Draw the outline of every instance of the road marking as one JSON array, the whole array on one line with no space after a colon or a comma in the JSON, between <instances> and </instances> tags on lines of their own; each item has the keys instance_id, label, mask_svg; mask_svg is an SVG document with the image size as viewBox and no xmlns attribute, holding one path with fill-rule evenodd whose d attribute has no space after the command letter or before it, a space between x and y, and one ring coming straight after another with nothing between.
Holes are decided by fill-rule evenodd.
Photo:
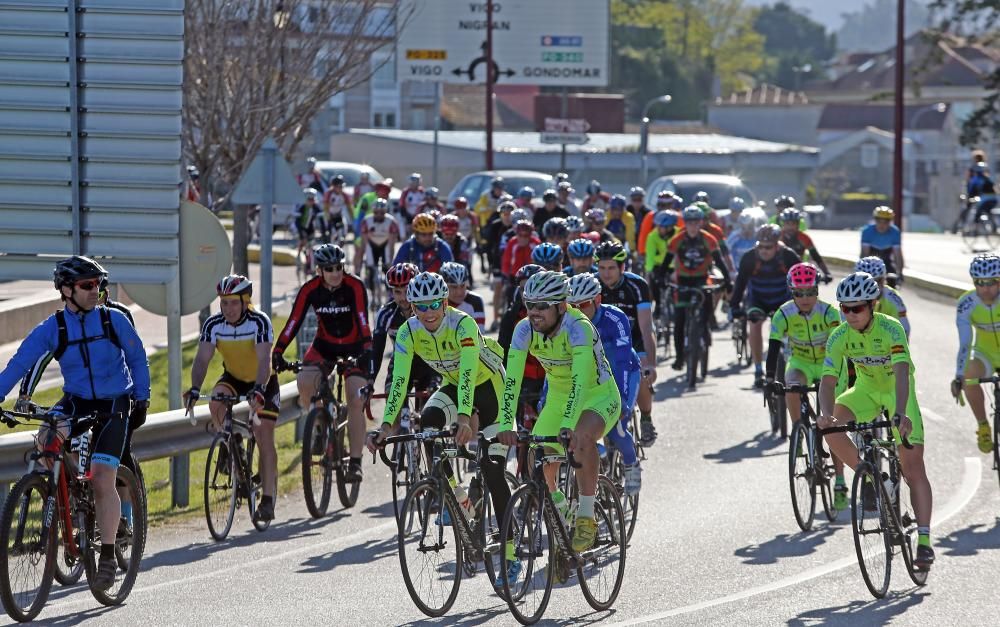
<instances>
[{"instance_id":1,"label":"road marking","mask_svg":"<svg viewBox=\"0 0 1000 627\"><path fill-rule=\"evenodd\" d=\"M853 556L843 558L767 584L720 597L658 613L639 617L630 620L614 623L612 625L636 625L658 621L677 616L691 613L745 599L802 583L857 564L857 558ZM978 489L982 479L981 459L977 457L966 457L962 482L955 495L944 508L933 515L932 524L937 527L961 511L971 501Z\"/></svg>"},{"instance_id":2,"label":"road marking","mask_svg":"<svg viewBox=\"0 0 1000 627\"><path fill-rule=\"evenodd\" d=\"M920 407L921 416L929 418L932 422L945 424L950 422L947 418L925 407Z\"/></svg>"}]
</instances>

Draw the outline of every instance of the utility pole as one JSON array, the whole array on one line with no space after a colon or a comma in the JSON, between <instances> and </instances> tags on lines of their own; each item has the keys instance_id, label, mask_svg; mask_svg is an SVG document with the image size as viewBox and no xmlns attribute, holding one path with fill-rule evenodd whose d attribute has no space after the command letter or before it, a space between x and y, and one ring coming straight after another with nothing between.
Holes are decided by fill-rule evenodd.
<instances>
[{"instance_id":1,"label":"utility pole","mask_svg":"<svg viewBox=\"0 0 1000 627\"><path fill-rule=\"evenodd\" d=\"M893 207L895 211L894 220L897 227L902 231L903 227L903 154L904 126L905 68L905 41L904 30L905 0L897 0L896 40L895 71L894 118L894 148L893 171Z\"/></svg>"}]
</instances>

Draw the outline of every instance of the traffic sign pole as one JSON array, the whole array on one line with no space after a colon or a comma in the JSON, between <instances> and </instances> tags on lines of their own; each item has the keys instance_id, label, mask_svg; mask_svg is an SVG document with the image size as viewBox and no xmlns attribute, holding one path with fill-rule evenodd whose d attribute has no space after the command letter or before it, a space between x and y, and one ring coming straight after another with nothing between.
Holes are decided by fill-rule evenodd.
<instances>
[{"instance_id":1,"label":"traffic sign pole","mask_svg":"<svg viewBox=\"0 0 1000 627\"><path fill-rule=\"evenodd\" d=\"M486 145L485 166L487 170L494 170L493 147L493 99L494 87L493 54L493 30L492 26L493 6L492 0L486 0L486 27L487 33L486 48Z\"/></svg>"}]
</instances>

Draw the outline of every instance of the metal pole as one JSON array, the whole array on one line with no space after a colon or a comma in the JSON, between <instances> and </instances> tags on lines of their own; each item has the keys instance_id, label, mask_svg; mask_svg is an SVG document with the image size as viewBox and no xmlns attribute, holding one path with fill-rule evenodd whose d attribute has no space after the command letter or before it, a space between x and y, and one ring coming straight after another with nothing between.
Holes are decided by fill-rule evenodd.
<instances>
[{"instance_id":1,"label":"metal pole","mask_svg":"<svg viewBox=\"0 0 1000 627\"><path fill-rule=\"evenodd\" d=\"M561 118L566 120L568 113L568 91L566 87L563 87L561 94ZM566 156L567 144L563 143L561 145L560 168L559 167L560 172L566 172Z\"/></svg>"},{"instance_id":2,"label":"metal pole","mask_svg":"<svg viewBox=\"0 0 1000 627\"><path fill-rule=\"evenodd\" d=\"M440 106L442 83L435 83L434 115L433 150L432 181L434 185L438 185L439 163L439 134L441 118L440 115Z\"/></svg>"},{"instance_id":3,"label":"metal pole","mask_svg":"<svg viewBox=\"0 0 1000 627\"><path fill-rule=\"evenodd\" d=\"M81 204L80 150L81 132L80 125L81 121L79 67L80 59L78 41L78 0L73 0L68 7L68 26L67 30L69 55L69 111L70 133L70 179L72 211L72 249L75 254L84 254L88 251L83 250L81 216L82 209Z\"/></svg>"},{"instance_id":4,"label":"metal pole","mask_svg":"<svg viewBox=\"0 0 1000 627\"><path fill-rule=\"evenodd\" d=\"M260 264L261 288L260 293L261 309L269 318L272 313L272 268L273 210L275 195L275 162L277 151L277 144L273 138L268 137L264 142L262 147L264 162L263 196L260 213Z\"/></svg>"},{"instance_id":5,"label":"metal pole","mask_svg":"<svg viewBox=\"0 0 1000 627\"><path fill-rule=\"evenodd\" d=\"M182 360L181 351L182 347L181 336L181 300L180 287L182 278L179 265L177 273L166 285L168 348L168 408L177 409L181 408ZM185 453L171 458L170 467L171 495L172 507L186 507L189 503L189 454Z\"/></svg>"},{"instance_id":6,"label":"metal pole","mask_svg":"<svg viewBox=\"0 0 1000 627\"><path fill-rule=\"evenodd\" d=\"M897 0L896 46L895 65L894 124L893 194L893 200L895 212L894 222L901 231L903 227L903 154L905 79L904 65L905 61L905 41L904 32L905 0Z\"/></svg>"},{"instance_id":7,"label":"metal pole","mask_svg":"<svg viewBox=\"0 0 1000 627\"><path fill-rule=\"evenodd\" d=\"M641 168L640 185L646 186L648 175L648 159L647 155L648 145L648 130L649 118L644 115L641 122L640 146L641 162Z\"/></svg>"},{"instance_id":8,"label":"metal pole","mask_svg":"<svg viewBox=\"0 0 1000 627\"><path fill-rule=\"evenodd\" d=\"M493 148L493 97L495 76L493 70L493 35L492 28L493 4L492 0L487 0L486 5L486 24L487 28L486 51L486 122L486 144L485 167L488 171L494 169Z\"/></svg>"}]
</instances>

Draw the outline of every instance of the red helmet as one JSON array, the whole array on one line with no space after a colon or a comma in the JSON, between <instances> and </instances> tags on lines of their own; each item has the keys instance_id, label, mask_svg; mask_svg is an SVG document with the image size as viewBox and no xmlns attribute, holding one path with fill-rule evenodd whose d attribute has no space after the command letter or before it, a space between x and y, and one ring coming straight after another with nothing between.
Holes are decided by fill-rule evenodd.
<instances>
[{"instance_id":1,"label":"red helmet","mask_svg":"<svg viewBox=\"0 0 1000 627\"><path fill-rule=\"evenodd\" d=\"M463 196L459 196L461 197L456 198L453 204L455 209L464 209L468 207L468 200Z\"/></svg>"},{"instance_id":2,"label":"red helmet","mask_svg":"<svg viewBox=\"0 0 1000 627\"><path fill-rule=\"evenodd\" d=\"M377 196L384 198L388 198L391 191L391 185L384 182L379 182L374 185L374 190Z\"/></svg>"},{"instance_id":3,"label":"red helmet","mask_svg":"<svg viewBox=\"0 0 1000 627\"><path fill-rule=\"evenodd\" d=\"M217 296L224 296L235 295L246 296L248 299L252 294L252 282L246 276L237 274L232 274L224 277L217 283Z\"/></svg>"},{"instance_id":4,"label":"red helmet","mask_svg":"<svg viewBox=\"0 0 1000 627\"><path fill-rule=\"evenodd\" d=\"M406 287L412 279L419 273L418 267L411 263L398 263L389 268L386 274L386 282L389 287Z\"/></svg>"},{"instance_id":5,"label":"red helmet","mask_svg":"<svg viewBox=\"0 0 1000 627\"><path fill-rule=\"evenodd\" d=\"M787 284L790 289L807 289L816 287L818 279L818 271L816 267L809 263L798 263L790 268L787 275Z\"/></svg>"},{"instance_id":6,"label":"red helmet","mask_svg":"<svg viewBox=\"0 0 1000 627\"><path fill-rule=\"evenodd\" d=\"M457 234L459 227L459 220L457 216L450 214L448 214L441 217L438 223L441 231L444 235L449 236Z\"/></svg>"}]
</instances>

